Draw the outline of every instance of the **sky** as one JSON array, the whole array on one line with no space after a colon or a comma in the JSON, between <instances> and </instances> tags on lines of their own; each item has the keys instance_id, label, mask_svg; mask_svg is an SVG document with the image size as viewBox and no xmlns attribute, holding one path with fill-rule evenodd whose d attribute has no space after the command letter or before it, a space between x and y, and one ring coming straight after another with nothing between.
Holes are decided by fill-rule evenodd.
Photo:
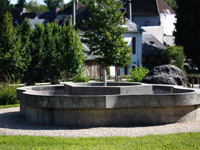
<instances>
[{"instance_id":1,"label":"sky","mask_svg":"<svg viewBox=\"0 0 200 150\"><path fill-rule=\"evenodd\" d=\"M17 0L10 0L10 4L16 4L17 2ZM42 1L44 0L36 0L38 2L36 3L42 4L46 4ZM64 0L65 3L67 3L71 0ZM27 3L32 0L26 0ZM35 0L34 0L34 1L35 1Z\"/></svg>"}]
</instances>

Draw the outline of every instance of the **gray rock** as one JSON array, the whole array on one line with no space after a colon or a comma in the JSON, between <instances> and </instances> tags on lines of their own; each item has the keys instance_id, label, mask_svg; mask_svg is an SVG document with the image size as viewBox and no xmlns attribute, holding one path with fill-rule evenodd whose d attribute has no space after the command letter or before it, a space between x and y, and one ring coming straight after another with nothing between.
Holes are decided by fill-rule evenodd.
<instances>
[{"instance_id":1,"label":"gray rock","mask_svg":"<svg viewBox=\"0 0 200 150\"><path fill-rule=\"evenodd\" d=\"M160 84L164 84L177 85L181 85L185 87L190 87L190 85L185 75L181 69L175 66L171 65L161 65L163 66L159 66L150 71L143 79L141 82L145 83Z\"/></svg>"}]
</instances>

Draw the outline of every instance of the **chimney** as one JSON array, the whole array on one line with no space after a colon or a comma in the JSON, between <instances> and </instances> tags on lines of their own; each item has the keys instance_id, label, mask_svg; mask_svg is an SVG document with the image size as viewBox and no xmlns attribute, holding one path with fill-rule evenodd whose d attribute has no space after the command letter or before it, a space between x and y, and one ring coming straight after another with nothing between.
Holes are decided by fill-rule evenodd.
<instances>
[{"instance_id":1,"label":"chimney","mask_svg":"<svg viewBox=\"0 0 200 150\"><path fill-rule=\"evenodd\" d=\"M75 27L76 23L76 6L75 1L73 1L72 8L72 23Z\"/></svg>"},{"instance_id":2,"label":"chimney","mask_svg":"<svg viewBox=\"0 0 200 150\"><path fill-rule=\"evenodd\" d=\"M67 4L65 4L64 7L64 9L67 9Z\"/></svg>"},{"instance_id":3,"label":"chimney","mask_svg":"<svg viewBox=\"0 0 200 150\"><path fill-rule=\"evenodd\" d=\"M60 12L60 8L58 7L56 7L56 14L57 14L59 10Z\"/></svg>"},{"instance_id":4,"label":"chimney","mask_svg":"<svg viewBox=\"0 0 200 150\"><path fill-rule=\"evenodd\" d=\"M133 4L129 3L129 20L132 21L132 5Z\"/></svg>"}]
</instances>

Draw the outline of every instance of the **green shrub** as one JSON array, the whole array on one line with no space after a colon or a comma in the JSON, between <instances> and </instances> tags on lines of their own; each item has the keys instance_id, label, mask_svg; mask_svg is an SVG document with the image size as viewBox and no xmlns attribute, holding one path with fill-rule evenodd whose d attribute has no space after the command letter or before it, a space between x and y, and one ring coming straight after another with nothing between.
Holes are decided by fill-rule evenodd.
<instances>
[{"instance_id":1,"label":"green shrub","mask_svg":"<svg viewBox=\"0 0 200 150\"><path fill-rule=\"evenodd\" d=\"M125 76L125 78L126 78L128 82L140 82L149 72L150 71L146 68L141 66L140 68L136 66L134 69L130 69L130 72L131 76Z\"/></svg>"},{"instance_id":2,"label":"green shrub","mask_svg":"<svg viewBox=\"0 0 200 150\"><path fill-rule=\"evenodd\" d=\"M84 75L84 71L80 73L73 78L73 82L88 82L89 81L89 77Z\"/></svg>"},{"instance_id":3,"label":"green shrub","mask_svg":"<svg viewBox=\"0 0 200 150\"><path fill-rule=\"evenodd\" d=\"M17 99L17 94L16 90L18 86L11 86L13 85L9 82L6 83L4 82L0 84L0 105L5 105L14 104L18 104L19 102Z\"/></svg>"},{"instance_id":4,"label":"green shrub","mask_svg":"<svg viewBox=\"0 0 200 150\"><path fill-rule=\"evenodd\" d=\"M184 52L183 47L177 46L172 46L167 48L163 51L162 56L162 58L165 59L169 60L171 65L172 65L176 66L182 70L185 75L187 75L186 71L184 69L184 60L185 56Z\"/></svg>"}]
</instances>

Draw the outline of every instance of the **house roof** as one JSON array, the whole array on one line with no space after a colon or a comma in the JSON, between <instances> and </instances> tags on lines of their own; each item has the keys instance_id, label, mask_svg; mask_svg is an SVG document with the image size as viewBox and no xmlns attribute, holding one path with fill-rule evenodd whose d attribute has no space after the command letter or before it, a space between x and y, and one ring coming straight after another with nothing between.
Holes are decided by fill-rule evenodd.
<instances>
[{"instance_id":1,"label":"house roof","mask_svg":"<svg viewBox=\"0 0 200 150\"><path fill-rule=\"evenodd\" d=\"M68 3L70 4L65 5L65 9L61 11L60 11L56 14L61 15L71 15L72 13L72 2ZM76 14L80 13L80 12L86 8L86 6L80 2L78 1L79 2L75 2L76 6Z\"/></svg>"},{"instance_id":2,"label":"house roof","mask_svg":"<svg viewBox=\"0 0 200 150\"><path fill-rule=\"evenodd\" d=\"M132 0L132 15L135 16L153 16L161 14L159 13L171 14L175 14L173 10L163 1L165 0Z\"/></svg>"},{"instance_id":3,"label":"house roof","mask_svg":"<svg viewBox=\"0 0 200 150\"><path fill-rule=\"evenodd\" d=\"M91 13L87 7L85 10L84 10L80 13L76 15L76 28L81 29L79 30L83 30L83 26L82 28L83 23L82 20L85 20L87 22L91 21L88 19L92 17ZM141 32L145 31L141 28L138 28L136 24L128 19L126 18L127 21L125 25L122 25L122 27L124 27L128 28L128 31L131 32L139 32L137 31ZM121 12L125 12L123 11L121 10Z\"/></svg>"},{"instance_id":4,"label":"house roof","mask_svg":"<svg viewBox=\"0 0 200 150\"><path fill-rule=\"evenodd\" d=\"M161 55L162 55L163 50L164 50L167 48L151 34L147 33L143 33L142 36L142 54L146 56Z\"/></svg>"},{"instance_id":5,"label":"house roof","mask_svg":"<svg viewBox=\"0 0 200 150\"><path fill-rule=\"evenodd\" d=\"M54 20L55 18L56 20L56 10L51 11L45 12L40 16L40 19L45 19L49 21L49 22L53 22Z\"/></svg>"},{"instance_id":6,"label":"house roof","mask_svg":"<svg viewBox=\"0 0 200 150\"><path fill-rule=\"evenodd\" d=\"M20 25L24 20L25 18L36 19L40 17L42 15L38 12L30 12L28 13L24 13L20 16L18 18L16 22L17 23Z\"/></svg>"},{"instance_id":7,"label":"house roof","mask_svg":"<svg viewBox=\"0 0 200 150\"><path fill-rule=\"evenodd\" d=\"M25 8L13 8L12 7L11 12L13 19L14 23L22 13L27 13L31 11L29 11Z\"/></svg>"},{"instance_id":8,"label":"house roof","mask_svg":"<svg viewBox=\"0 0 200 150\"><path fill-rule=\"evenodd\" d=\"M35 24L37 23L46 24L47 21L44 19L29 19L31 26L32 29L35 29Z\"/></svg>"},{"instance_id":9,"label":"house roof","mask_svg":"<svg viewBox=\"0 0 200 150\"><path fill-rule=\"evenodd\" d=\"M124 27L128 28L128 32L139 32L137 31L142 32L145 31L141 28L138 28L136 24L128 19L126 18L127 21L125 25L122 25L122 27Z\"/></svg>"},{"instance_id":10,"label":"house roof","mask_svg":"<svg viewBox=\"0 0 200 150\"><path fill-rule=\"evenodd\" d=\"M175 13L167 4L164 0L157 0L157 5L159 14L160 13L171 14L175 14Z\"/></svg>"},{"instance_id":11,"label":"house roof","mask_svg":"<svg viewBox=\"0 0 200 150\"><path fill-rule=\"evenodd\" d=\"M87 23L89 20L89 18L93 17L91 15L91 11L90 13L89 8L84 9L83 11L76 15L76 26L75 27L81 30L83 30L82 24L83 26L83 21L84 19Z\"/></svg>"}]
</instances>

